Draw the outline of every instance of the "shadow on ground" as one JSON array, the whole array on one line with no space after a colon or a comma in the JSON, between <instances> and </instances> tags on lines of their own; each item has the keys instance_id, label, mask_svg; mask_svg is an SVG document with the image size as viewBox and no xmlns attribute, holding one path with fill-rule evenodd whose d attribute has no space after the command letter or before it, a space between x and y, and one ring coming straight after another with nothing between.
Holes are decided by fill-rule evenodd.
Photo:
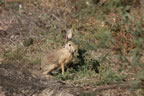
<instances>
[{"instance_id":1,"label":"shadow on ground","mask_svg":"<svg viewBox=\"0 0 144 96\"><path fill-rule=\"evenodd\" d=\"M86 66L87 65L83 65L86 64L87 60L86 62L87 57L86 59L85 56L84 56L87 51L88 50L83 49L79 49L78 52L79 55L77 56L78 60L79 61L74 64L73 61L69 66L69 67L75 69L73 70L78 71L78 68L79 70L82 66ZM92 59L90 60L88 60L91 66L87 66L87 68L91 70L93 70L97 73L99 73L99 71L98 67L100 66L99 61Z\"/></svg>"}]
</instances>

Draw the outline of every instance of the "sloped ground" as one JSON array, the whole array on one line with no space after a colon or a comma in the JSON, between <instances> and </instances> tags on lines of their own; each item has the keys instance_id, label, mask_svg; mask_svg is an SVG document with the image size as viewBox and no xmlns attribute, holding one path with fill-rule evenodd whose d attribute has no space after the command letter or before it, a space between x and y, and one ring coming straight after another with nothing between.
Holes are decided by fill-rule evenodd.
<instances>
[{"instance_id":1,"label":"sloped ground","mask_svg":"<svg viewBox=\"0 0 144 96\"><path fill-rule=\"evenodd\" d=\"M71 96L75 95L86 96L132 96L134 95L141 96L143 89L142 91L141 87L138 81L130 83L132 81L142 77L143 73L139 76L135 77L135 73L140 72L143 67L142 65L141 68L137 67L132 68L131 65L134 62L132 53L130 52L136 48L136 44L131 41L135 36L128 32L126 34L127 25L123 25L123 22L121 22L121 16L113 12L105 12L106 8L99 10L104 6L96 8L91 6L92 2L86 2L79 0L76 2L73 0L68 1L66 0L53 1L38 2L39 0L37 2L33 3L25 1L15 2L15 0L12 0L12 2L8 2L6 6L1 6L0 9L1 14L0 17L0 95L5 96L60 96ZM61 76L60 72L56 74L53 79L50 79L42 77L39 72L40 60L42 53L48 50L61 47L64 43L65 37L65 31L73 26L76 29L74 33L74 42L79 44L80 48L79 52L80 56L68 67L70 67L67 71L65 76ZM132 14L137 14L137 10L134 10ZM22 8L19 8L19 4L23 3L22 4ZM128 25L133 27L135 27L135 23L134 25ZM36 69L36 74L33 74L33 70L35 72ZM104 1L99 3L103 5ZM112 42L114 39L116 43ZM102 16L106 14L106 17ZM143 63L142 56L141 58Z\"/></svg>"},{"instance_id":2,"label":"sloped ground","mask_svg":"<svg viewBox=\"0 0 144 96\"><path fill-rule=\"evenodd\" d=\"M124 96L124 95L128 96L132 95L128 92L127 94L127 88L130 88L131 86L129 83L115 84L108 85L104 86L90 87L87 86L83 87L72 85L67 84L63 81L59 80L56 80L44 77L42 78L38 76L34 76L34 74L26 68L23 67L19 64L1 64L0 67L0 95L3 96L62 96L96 96L108 96L105 94L111 94L111 96L120 95L120 96Z\"/></svg>"},{"instance_id":3,"label":"sloped ground","mask_svg":"<svg viewBox=\"0 0 144 96\"><path fill-rule=\"evenodd\" d=\"M31 72L30 72L25 68L21 67L20 65L14 64L1 64L0 67L0 95L3 96L62 96L60 95L67 96L72 96L77 95L73 92L69 90L72 90L76 92L76 90L74 86L72 88L72 86L70 87L66 85L62 82L57 80L47 79L37 77L33 77ZM78 92L78 87L77 90ZM70 93L71 92L73 93Z\"/></svg>"}]
</instances>

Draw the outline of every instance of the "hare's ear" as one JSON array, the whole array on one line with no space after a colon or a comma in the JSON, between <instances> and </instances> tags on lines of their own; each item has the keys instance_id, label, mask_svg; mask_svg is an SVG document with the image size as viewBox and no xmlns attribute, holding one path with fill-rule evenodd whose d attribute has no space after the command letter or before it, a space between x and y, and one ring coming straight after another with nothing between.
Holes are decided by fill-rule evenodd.
<instances>
[{"instance_id":1,"label":"hare's ear","mask_svg":"<svg viewBox=\"0 0 144 96\"><path fill-rule=\"evenodd\" d=\"M67 29L66 36L66 42L67 42L72 40L73 33L72 35L73 31L73 28L72 28L68 30Z\"/></svg>"}]
</instances>

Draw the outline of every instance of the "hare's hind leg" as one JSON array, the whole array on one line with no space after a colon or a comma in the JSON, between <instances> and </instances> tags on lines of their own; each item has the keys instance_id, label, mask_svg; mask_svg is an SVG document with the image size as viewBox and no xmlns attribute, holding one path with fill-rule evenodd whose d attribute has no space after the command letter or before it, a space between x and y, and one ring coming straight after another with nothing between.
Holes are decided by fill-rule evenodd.
<instances>
[{"instance_id":1,"label":"hare's hind leg","mask_svg":"<svg viewBox=\"0 0 144 96\"><path fill-rule=\"evenodd\" d=\"M58 68L57 67L55 64L52 64L46 67L45 68L43 72L44 76L45 75L51 74L52 71Z\"/></svg>"}]
</instances>

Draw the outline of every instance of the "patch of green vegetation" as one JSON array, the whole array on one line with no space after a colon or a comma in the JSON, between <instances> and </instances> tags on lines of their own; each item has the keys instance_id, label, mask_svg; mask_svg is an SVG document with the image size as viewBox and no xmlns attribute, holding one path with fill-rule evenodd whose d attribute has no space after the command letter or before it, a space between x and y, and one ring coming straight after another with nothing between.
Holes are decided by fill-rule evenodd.
<instances>
[{"instance_id":1,"label":"patch of green vegetation","mask_svg":"<svg viewBox=\"0 0 144 96\"><path fill-rule=\"evenodd\" d=\"M37 49L37 51L40 50L38 47L34 46L35 45L25 47L21 45L18 46L14 48L10 48L6 51L4 52L3 57L4 59L5 57L6 61L2 63L7 64L12 64L10 63L16 64L18 63L19 64L31 66L36 66L34 65L40 64L41 60L40 61L41 57L41 54L36 52Z\"/></svg>"},{"instance_id":2,"label":"patch of green vegetation","mask_svg":"<svg viewBox=\"0 0 144 96\"><path fill-rule=\"evenodd\" d=\"M109 47L111 42L112 42L112 33L110 32L106 29L102 29L98 30L98 33L96 35L96 40L97 38L99 42L98 46L100 47L107 48Z\"/></svg>"},{"instance_id":3,"label":"patch of green vegetation","mask_svg":"<svg viewBox=\"0 0 144 96\"><path fill-rule=\"evenodd\" d=\"M33 44L34 40L31 38L28 39L23 42L24 47L25 46L29 46Z\"/></svg>"},{"instance_id":4,"label":"patch of green vegetation","mask_svg":"<svg viewBox=\"0 0 144 96\"><path fill-rule=\"evenodd\" d=\"M4 0L1 0L0 3L0 5L3 5L4 4Z\"/></svg>"},{"instance_id":5,"label":"patch of green vegetation","mask_svg":"<svg viewBox=\"0 0 144 96\"><path fill-rule=\"evenodd\" d=\"M107 84L116 83L120 81L125 77L123 76L118 73L114 72L109 68L108 68L106 69L105 69L101 75L101 79L99 83L98 81L97 84Z\"/></svg>"},{"instance_id":6,"label":"patch of green vegetation","mask_svg":"<svg viewBox=\"0 0 144 96\"><path fill-rule=\"evenodd\" d=\"M6 58L11 61L11 60L15 60L14 61L22 59L24 55L24 49L21 47L15 47L17 48L13 48L13 50L10 49L5 52L3 56L5 57L3 58Z\"/></svg>"},{"instance_id":7,"label":"patch of green vegetation","mask_svg":"<svg viewBox=\"0 0 144 96\"><path fill-rule=\"evenodd\" d=\"M90 93L80 93L80 95L78 96L96 96L100 93L98 92L92 92Z\"/></svg>"}]
</instances>

